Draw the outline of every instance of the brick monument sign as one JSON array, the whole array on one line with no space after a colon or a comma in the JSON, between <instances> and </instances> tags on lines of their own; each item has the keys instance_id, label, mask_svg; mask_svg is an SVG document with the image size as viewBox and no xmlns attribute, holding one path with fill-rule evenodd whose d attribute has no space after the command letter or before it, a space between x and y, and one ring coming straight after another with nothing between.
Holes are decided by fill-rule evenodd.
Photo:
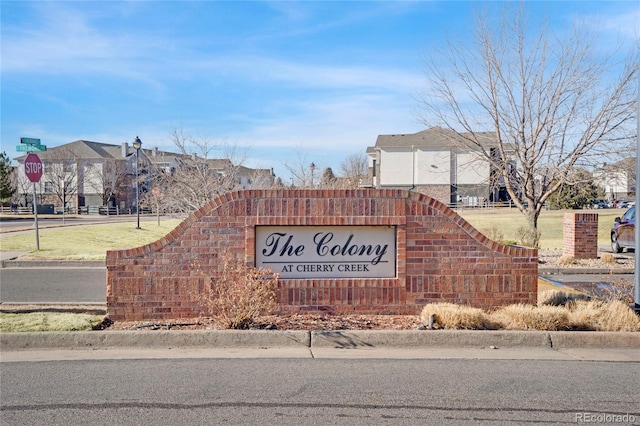
<instances>
[{"instance_id":1,"label":"brick monument sign","mask_svg":"<svg viewBox=\"0 0 640 426\"><path fill-rule=\"evenodd\" d=\"M444 204L423 194L402 190L310 190L278 189L274 190L244 190L221 195L199 209L161 240L142 247L107 252L107 306L110 317L116 320L169 319L209 315L202 296L209 279L215 279L223 254L233 254L250 266L266 267L281 275L277 283L280 313L311 312L390 314L418 314L426 303L447 302L489 308L516 303L535 304L537 299L537 250L502 245L487 238Z\"/></svg>"}]
</instances>

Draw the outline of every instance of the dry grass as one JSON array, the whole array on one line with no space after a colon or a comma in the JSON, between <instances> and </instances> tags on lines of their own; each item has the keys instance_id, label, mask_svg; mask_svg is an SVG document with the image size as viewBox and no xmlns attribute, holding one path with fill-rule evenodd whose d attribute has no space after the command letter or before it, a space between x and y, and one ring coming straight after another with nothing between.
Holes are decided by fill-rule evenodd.
<instances>
[{"instance_id":1,"label":"dry grass","mask_svg":"<svg viewBox=\"0 0 640 426\"><path fill-rule=\"evenodd\" d=\"M628 305L618 300L606 301L596 300L586 301L577 301L567 304L567 308L570 313L571 324L573 329L579 329L603 331L640 331L640 318L630 309Z\"/></svg>"},{"instance_id":2,"label":"dry grass","mask_svg":"<svg viewBox=\"0 0 640 426\"><path fill-rule=\"evenodd\" d=\"M0 313L0 332L28 332L51 331L87 331L92 330L99 326L104 320L104 315L96 315L64 313L31 312L33 313Z\"/></svg>"},{"instance_id":3,"label":"dry grass","mask_svg":"<svg viewBox=\"0 0 640 426\"><path fill-rule=\"evenodd\" d=\"M568 311L564 307L544 305L542 306L537 306L521 304L516 304L501 308L491 314L492 321L499 325L501 329L514 330L545 330L552 331L569 329L570 320Z\"/></svg>"},{"instance_id":4,"label":"dry grass","mask_svg":"<svg viewBox=\"0 0 640 426\"><path fill-rule=\"evenodd\" d=\"M541 293L538 306L519 304L506 306L491 312L485 312L481 309L449 303L440 303L428 304L423 308L420 319L423 325L428 325L430 315L434 315L436 328L453 329L477 329L534 330L553 331L574 330L609 331L640 331L640 318L625 301L592 299L582 294L568 294L554 289Z\"/></svg>"},{"instance_id":5,"label":"dry grass","mask_svg":"<svg viewBox=\"0 0 640 426\"><path fill-rule=\"evenodd\" d=\"M611 253L602 253L600 257L600 260L603 262L611 264L616 264L616 260L615 256Z\"/></svg>"},{"instance_id":6,"label":"dry grass","mask_svg":"<svg viewBox=\"0 0 640 426\"><path fill-rule=\"evenodd\" d=\"M559 264L563 266L573 265L577 263L577 262L574 256L566 255L568 256L562 256L558 261Z\"/></svg>"},{"instance_id":7,"label":"dry grass","mask_svg":"<svg viewBox=\"0 0 640 426\"><path fill-rule=\"evenodd\" d=\"M421 319L424 325L428 324L430 315L435 315L435 324L437 328L452 329L481 329L490 328L488 323L486 314L480 309L467 306L450 303L436 303L426 305L421 312Z\"/></svg>"}]
</instances>

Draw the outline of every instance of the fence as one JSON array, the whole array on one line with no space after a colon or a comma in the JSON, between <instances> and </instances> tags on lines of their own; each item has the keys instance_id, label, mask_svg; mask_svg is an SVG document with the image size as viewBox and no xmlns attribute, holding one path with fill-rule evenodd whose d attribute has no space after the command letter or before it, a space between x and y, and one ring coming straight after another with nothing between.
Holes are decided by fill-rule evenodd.
<instances>
[{"instance_id":1,"label":"fence","mask_svg":"<svg viewBox=\"0 0 640 426\"><path fill-rule=\"evenodd\" d=\"M106 215L128 215L137 213L135 207L124 208L103 206L82 206L77 209L77 212L72 211L71 207L66 209L67 214L89 215L93 214ZM493 202L485 201L481 203L470 203L465 200L457 203L450 203L446 205L454 210L475 209L489 209L514 208L515 204L511 201L497 202ZM19 206L0 206L0 214L30 215L34 212L32 206L27 207ZM140 210L140 214L149 214L156 213L155 210L145 207ZM57 214L62 214L62 211L57 211ZM165 214L164 208L161 212Z\"/></svg>"},{"instance_id":2,"label":"fence","mask_svg":"<svg viewBox=\"0 0 640 426\"><path fill-rule=\"evenodd\" d=\"M67 208L65 213L68 214L89 215L93 214L106 215L129 215L137 213L135 208L124 208L101 206L84 206L78 208L76 212L71 208ZM13 206L0 206L0 214L13 215L33 215L33 206ZM149 214L156 213L149 208L140 208L140 214ZM62 214L62 210L56 210L54 214Z\"/></svg>"},{"instance_id":3,"label":"fence","mask_svg":"<svg viewBox=\"0 0 640 426\"><path fill-rule=\"evenodd\" d=\"M466 199L457 203L451 203L447 204L449 208L456 209L485 209L508 208L514 208L516 207L513 201L493 202L488 201L478 202L468 202Z\"/></svg>"}]
</instances>

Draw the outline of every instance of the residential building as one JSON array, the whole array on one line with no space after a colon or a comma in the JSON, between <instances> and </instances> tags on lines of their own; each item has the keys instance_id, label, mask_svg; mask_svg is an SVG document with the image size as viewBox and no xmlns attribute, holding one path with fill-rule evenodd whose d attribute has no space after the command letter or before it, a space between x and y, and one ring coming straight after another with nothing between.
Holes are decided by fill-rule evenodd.
<instances>
[{"instance_id":1,"label":"residential building","mask_svg":"<svg viewBox=\"0 0 640 426\"><path fill-rule=\"evenodd\" d=\"M424 193L446 204L481 205L488 201L500 201L509 199L505 189L487 157L480 147L469 143L455 133L438 127L411 134L378 135L375 146L366 148L369 159L369 175L365 186L377 188L393 188L413 190ZM491 155L495 155L497 143L490 133L474 135L482 141L482 148Z\"/></svg>"},{"instance_id":2,"label":"residential building","mask_svg":"<svg viewBox=\"0 0 640 426\"><path fill-rule=\"evenodd\" d=\"M635 178L636 158L630 157L612 164L605 164L599 169L592 173L594 184L600 188L604 192L606 200L617 200L621 199L625 200L635 196L635 188L636 180Z\"/></svg>"},{"instance_id":3,"label":"residential building","mask_svg":"<svg viewBox=\"0 0 640 426\"><path fill-rule=\"evenodd\" d=\"M119 145L115 145L83 140L79 140L37 153L44 165L44 174L36 188L39 204L53 204L56 211L62 211L63 201L67 212L88 211L92 208L103 207L118 212L130 212L136 209L136 174L149 177L141 179L139 191L144 192L145 180L150 182L152 174L162 171L168 173L185 165L186 155L163 151L156 148L147 149L141 148L138 153L132 145L126 142ZM240 166L235 169L238 189L248 188L252 183L252 178L258 175L262 177L261 188L272 185L275 177L272 170L252 169ZM26 155L16 158L18 164L18 205L31 205L33 191L32 185L25 176L24 169ZM228 159L210 159L206 162L214 172L224 173L231 163Z\"/></svg>"}]
</instances>

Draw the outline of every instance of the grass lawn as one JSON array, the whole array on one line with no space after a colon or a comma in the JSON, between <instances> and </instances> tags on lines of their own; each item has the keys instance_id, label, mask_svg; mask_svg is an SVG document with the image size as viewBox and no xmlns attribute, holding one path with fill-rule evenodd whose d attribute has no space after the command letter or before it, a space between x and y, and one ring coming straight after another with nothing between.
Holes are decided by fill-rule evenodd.
<instances>
[{"instance_id":1,"label":"grass lawn","mask_svg":"<svg viewBox=\"0 0 640 426\"><path fill-rule=\"evenodd\" d=\"M32 257L39 259L103 260L107 250L141 246L158 240L175 228L181 222L177 218L162 221L159 227L155 222L144 222L140 231L128 223L117 223L46 229L40 230L40 251L35 251L35 234L31 232L15 235L4 236L0 240L0 251L21 251L30 252ZM503 240L517 243L521 242L516 229L525 226L525 217L515 209L469 209L459 211L460 215L477 229L491 237L495 230L501 231ZM539 229L541 233L541 248L562 248L563 222L564 211L543 211L539 220ZM599 245L608 245L610 229L615 217L620 216L626 211L622 209L588 210L599 215Z\"/></svg>"},{"instance_id":2,"label":"grass lawn","mask_svg":"<svg viewBox=\"0 0 640 426\"><path fill-rule=\"evenodd\" d=\"M0 332L28 332L51 331L89 331L101 324L104 320L104 315L96 315L65 313L55 313L34 312L30 313L0 313Z\"/></svg>"},{"instance_id":3,"label":"grass lawn","mask_svg":"<svg viewBox=\"0 0 640 426\"><path fill-rule=\"evenodd\" d=\"M177 219L168 219L161 222L159 227L155 222L145 222L141 224L142 229L137 229L130 223L115 223L44 229L39 230L40 244L40 250L35 252L35 232L29 232L16 235L3 236L0 240L0 251L29 251L34 258L42 259L105 260L106 250L141 246L155 241L163 237L176 227L181 221Z\"/></svg>"},{"instance_id":4,"label":"grass lawn","mask_svg":"<svg viewBox=\"0 0 640 426\"><path fill-rule=\"evenodd\" d=\"M610 230L615 218L623 215L626 209L604 209L587 211L565 210L542 211L538 223L538 228L541 233L540 248L563 248L563 217L565 213L585 212L598 214L598 245L610 245ZM470 210L459 210L458 213L473 226L490 237L492 228L502 231L503 239L519 243L520 239L517 232L517 228L526 226L525 216L516 209L502 209Z\"/></svg>"}]
</instances>

